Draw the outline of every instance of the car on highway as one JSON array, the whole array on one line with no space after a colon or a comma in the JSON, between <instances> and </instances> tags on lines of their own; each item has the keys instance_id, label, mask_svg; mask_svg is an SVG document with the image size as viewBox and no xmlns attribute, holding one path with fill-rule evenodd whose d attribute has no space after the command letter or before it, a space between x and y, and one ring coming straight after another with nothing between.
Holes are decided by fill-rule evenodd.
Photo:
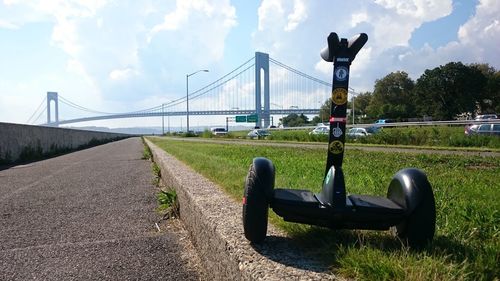
<instances>
[{"instance_id":1,"label":"car on highway","mask_svg":"<svg viewBox=\"0 0 500 281\"><path fill-rule=\"evenodd\" d=\"M368 134L376 134L382 131L382 127L380 126L370 126L372 127L367 127L366 130Z\"/></svg>"},{"instance_id":2,"label":"car on highway","mask_svg":"<svg viewBox=\"0 0 500 281\"><path fill-rule=\"evenodd\" d=\"M500 136L500 124L481 124L479 125L474 125L470 127L469 128L468 132L469 131L467 135L493 135Z\"/></svg>"},{"instance_id":3,"label":"car on highway","mask_svg":"<svg viewBox=\"0 0 500 281\"><path fill-rule=\"evenodd\" d=\"M352 138L356 138L365 137L369 135L371 135L365 128L355 127L349 130L347 134L347 137Z\"/></svg>"},{"instance_id":4,"label":"car on highway","mask_svg":"<svg viewBox=\"0 0 500 281\"><path fill-rule=\"evenodd\" d=\"M215 128L211 128L211 131L214 136L222 136L227 135L227 132L225 128L221 127L213 127Z\"/></svg>"},{"instance_id":5,"label":"car on highway","mask_svg":"<svg viewBox=\"0 0 500 281\"><path fill-rule=\"evenodd\" d=\"M311 135L328 135L329 133L329 127L327 126L318 126L312 131L308 133Z\"/></svg>"},{"instance_id":6,"label":"car on highway","mask_svg":"<svg viewBox=\"0 0 500 281\"><path fill-rule=\"evenodd\" d=\"M265 138L271 135L270 132L264 129L255 129L251 131L247 134L247 137L251 138L255 138L260 139Z\"/></svg>"},{"instance_id":7,"label":"car on highway","mask_svg":"<svg viewBox=\"0 0 500 281\"><path fill-rule=\"evenodd\" d=\"M489 120L493 120L498 119L498 116L495 114L484 114L482 115L477 115L475 119L477 121Z\"/></svg>"}]
</instances>

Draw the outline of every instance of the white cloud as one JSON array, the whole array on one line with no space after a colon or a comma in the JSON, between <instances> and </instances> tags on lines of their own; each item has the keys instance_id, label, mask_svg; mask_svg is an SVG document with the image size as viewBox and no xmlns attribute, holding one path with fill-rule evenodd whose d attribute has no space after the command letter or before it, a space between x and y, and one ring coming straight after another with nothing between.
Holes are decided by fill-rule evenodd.
<instances>
[{"instance_id":1,"label":"white cloud","mask_svg":"<svg viewBox=\"0 0 500 281\"><path fill-rule=\"evenodd\" d=\"M11 29L19 29L19 26L15 24L5 20L1 19L0 20L0 28Z\"/></svg>"},{"instance_id":2,"label":"white cloud","mask_svg":"<svg viewBox=\"0 0 500 281\"><path fill-rule=\"evenodd\" d=\"M313 1L304 1L305 9L311 15L315 15L300 23L304 26L283 33L289 22L288 17L291 13L291 1L271 0L263 0L258 11L259 25L253 36L254 45L261 51L267 52L274 58L309 74L316 73L324 80L329 81L331 77L332 65L322 61L316 55L322 47L326 45L326 36L333 30L341 37L347 37L360 32L366 32L369 36L368 42L358 55L351 67L351 75L362 79L353 79L350 84L359 91L372 90L375 81L393 71L402 70L407 72L415 79L419 77L425 69L430 69L451 61L461 61L465 63L484 62L500 69L500 54L497 50L500 45L500 6L496 0L480 0L473 15L461 26L457 35L458 39L436 48L426 45L420 48L409 46L414 31L426 23L430 23L451 14L453 6L452 0L435 1L423 0L387 0L346 2L332 1L318 3ZM331 13L335 10L344 12Z\"/></svg>"},{"instance_id":3,"label":"white cloud","mask_svg":"<svg viewBox=\"0 0 500 281\"><path fill-rule=\"evenodd\" d=\"M169 37L167 44L194 61L206 63L216 61L221 59L224 53L225 43L225 39L231 29L237 25L236 9L231 5L229 0L219 0L215 1L201 0L177 0L175 9L173 11L166 13L161 23L155 25L149 32L147 36L147 42L150 43L158 37L165 36Z\"/></svg>"},{"instance_id":4,"label":"white cloud","mask_svg":"<svg viewBox=\"0 0 500 281\"><path fill-rule=\"evenodd\" d=\"M289 32L294 30L308 18L307 6L303 0L294 0L292 6L290 1L278 0L263 0L258 9L258 31L265 31L278 29Z\"/></svg>"},{"instance_id":5,"label":"white cloud","mask_svg":"<svg viewBox=\"0 0 500 281\"><path fill-rule=\"evenodd\" d=\"M300 23L307 19L307 15L306 6L302 0L295 0L294 3L293 9L293 13L289 14L287 18L288 18L288 22L284 30L287 31L291 31L295 29Z\"/></svg>"},{"instance_id":6,"label":"white cloud","mask_svg":"<svg viewBox=\"0 0 500 281\"><path fill-rule=\"evenodd\" d=\"M140 74L136 71L130 68L126 68L122 69L116 69L111 71L109 75L109 77L111 80L115 80L117 81L122 80L126 80L130 78L135 75L136 75Z\"/></svg>"},{"instance_id":7,"label":"white cloud","mask_svg":"<svg viewBox=\"0 0 500 281\"><path fill-rule=\"evenodd\" d=\"M356 26L360 23L365 22L367 22L369 18L367 13L365 12L360 12L356 13L353 13L351 16L351 27L355 27Z\"/></svg>"},{"instance_id":8,"label":"white cloud","mask_svg":"<svg viewBox=\"0 0 500 281\"><path fill-rule=\"evenodd\" d=\"M284 21L283 19L284 13L281 0L263 0L260 5L258 9L258 31L262 31L266 29L274 27L278 24L282 25Z\"/></svg>"}]
</instances>

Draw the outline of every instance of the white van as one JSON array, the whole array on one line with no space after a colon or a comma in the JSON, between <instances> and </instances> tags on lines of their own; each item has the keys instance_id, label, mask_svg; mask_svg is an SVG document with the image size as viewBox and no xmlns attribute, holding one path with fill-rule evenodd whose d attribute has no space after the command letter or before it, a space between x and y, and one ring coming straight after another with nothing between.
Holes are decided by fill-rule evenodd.
<instances>
[{"instance_id":1,"label":"white van","mask_svg":"<svg viewBox=\"0 0 500 281\"><path fill-rule=\"evenodd\" d=\"M217 136L226 135L227 133L226 129L222 127L214 127L210 129L212 130L211 131L213 135Z\"/></svg>"}]
</instances>

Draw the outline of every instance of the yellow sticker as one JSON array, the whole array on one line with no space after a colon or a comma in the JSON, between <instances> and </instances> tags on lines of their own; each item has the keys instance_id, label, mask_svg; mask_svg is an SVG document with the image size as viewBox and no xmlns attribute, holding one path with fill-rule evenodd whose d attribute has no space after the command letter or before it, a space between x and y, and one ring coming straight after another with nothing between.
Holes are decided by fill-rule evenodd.
<instances>
[{"instance_id":1,"label":"yellow sticker","mask_svg":"<svg viewBox=\"0 0 500 281\"><path fill-rule=\"evenodd\" d=\"M331 142L329 146L329 151L333 154L339 154L343 152L344 146L342 142L337 140L332 142Z\"/></svg>"},{"instance_id":2,"label":"yellow sticker","mask_svg":"<svg viewBox=\"0 0 500 281\"><path fill-rule=\"evenodd\" d=\"M335 103L337 105L342 105L346 103L347 101L347 90L343 88L335 88L332 93L332 98L331 96L333 103Z\"/></svg>"}]
</instances>

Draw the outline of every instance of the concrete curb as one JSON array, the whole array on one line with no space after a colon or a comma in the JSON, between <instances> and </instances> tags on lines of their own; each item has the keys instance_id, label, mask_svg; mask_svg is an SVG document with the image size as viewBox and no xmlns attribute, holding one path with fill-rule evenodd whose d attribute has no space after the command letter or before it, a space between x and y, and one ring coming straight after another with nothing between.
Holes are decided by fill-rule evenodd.
<instances>
[{"instance_id":1,"label":"concrete curb","mask_svg":"<svg viewBox=\"0 0 500 281\"><path fill-rule=\"evenodd\" d=\"M164 184L175 189L179 200L181 218L188 231L206 270L206 279L219 280L338 280L337 277L328 272L328 266L308 254L291 240L284 233L269 225L268 236L265 242L256 246L251 245L244 237L241 219L242 207L222 191L220 187L198 174L181 162L158 147L146 138L145 140L152 152L155 161L160 167Z\"/></svg>"}]
</instances>

